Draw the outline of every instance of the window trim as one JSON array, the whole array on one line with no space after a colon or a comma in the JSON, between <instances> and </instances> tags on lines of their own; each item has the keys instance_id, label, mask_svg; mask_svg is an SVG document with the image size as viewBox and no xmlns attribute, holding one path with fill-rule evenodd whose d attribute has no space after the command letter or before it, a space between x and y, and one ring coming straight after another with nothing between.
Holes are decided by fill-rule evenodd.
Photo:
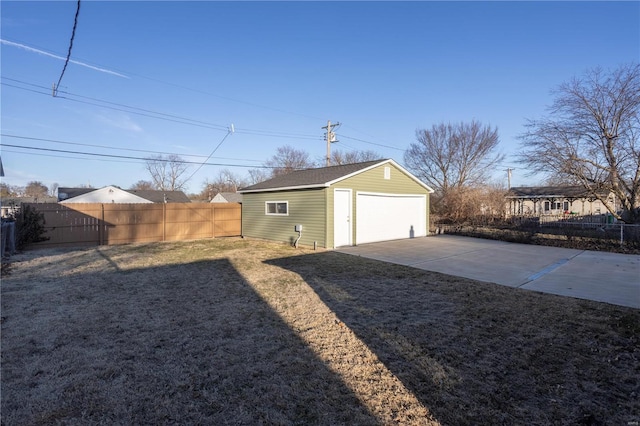
<instances>
[{"instance_id":1,"label":"window trim","mask_svg":"<svg viewBox=\"0 0 640 426\"><path fill-rule=\"evenodd\" d=\"M265 215L272 216L288 216L289 214L289 202L287 201L265 201ZM278 204L285 204L286 208L286 213L278 213ZM270 213L268 208L269 204L275 204L275 208L276 212L274 213Z\"/></svg>"}]
</instances>

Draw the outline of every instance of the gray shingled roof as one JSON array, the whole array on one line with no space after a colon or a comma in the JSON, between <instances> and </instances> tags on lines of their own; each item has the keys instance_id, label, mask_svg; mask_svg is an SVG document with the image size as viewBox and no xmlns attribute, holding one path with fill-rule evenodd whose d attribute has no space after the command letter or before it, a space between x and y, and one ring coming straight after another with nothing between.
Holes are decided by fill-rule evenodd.
<instances>
[{"instance_id":1,"label":"gray shingled roof","mask_svg":"<svg viewBox=\"0 0 640 426\"><path fill-rule=\"evenodd\" d=\"M96 190L98 188L89 188L83 187L79 188L69 187L58 187L57 191L58 193L58 201L62 201L71 198L85 194Z\"/></svg>"},{"instance_id":2,"label":"gray shingled roof","mask_svg":"<svg viewBox=\"0 0 640 426\"><path fill-rule=\"evenodd\" d=\"M239 193L267 190L286 189L305 188L326 186L328 183L390 160L377 160L365 162L341 165L295 171L284 175L277 176L271 179L240 189Z\"/></svg>"},{"instance_id":3,"label":"gray shingled roof","mask_svg":"<svg viewBox=\"0 0 640 426\"><path fill-rule=\"evenodd\" d=\"M150 190L124 190L132 194L156 203L161 203L165 202L165 195L166 197L166 203L190 203L191 201L185 193L181 191L172 191Z\"/></svg>"},{"instance_id":4,"label":"gray shingled roof","mask_svg":"<svg viewBox=\"0 0 640 426\"><path fill-rule=\"evenodd\" d=\"M221 192L220 195L228 202L232 203L234 202L241 203L243 198L241 194L233 192Z\"/></svg>"},{"instance_id":5,"label":"gray shingled roof","mask_svg":"<svg viewBox=\"0 0 640 426\"><path fill-rule=\"evenodd\" d=\"M537 187L512 187L508 194L508 197L525 198L537 198L552 197L575 198L588 198L592 195L584 187L580 186L541 186ZM606 195L605 191L602 195Z\"/></svg>"}]
</instances>

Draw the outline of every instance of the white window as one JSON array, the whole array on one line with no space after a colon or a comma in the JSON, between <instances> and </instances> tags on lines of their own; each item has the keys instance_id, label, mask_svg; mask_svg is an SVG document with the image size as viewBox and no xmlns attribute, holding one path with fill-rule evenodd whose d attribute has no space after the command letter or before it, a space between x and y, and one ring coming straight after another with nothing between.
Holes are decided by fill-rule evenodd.
<instances>
[{"instance_id":1,"label":"white window","mask_svg":"<svg viewBox=\"0 0 640 426\"><path fill-rule=\"evenodd\" d=\"M390 169L390 167L384 167L384 179L386 180L390 180L391 176Z\"/></svg>"},{"instance_id":2,"label":"white window","mask_svg":"<svg viewBox=\"0 0 640 426\"><path fill-rule=\"evenodd\" d=\"M288 201L273 201L269 202L265 202L265 215L288 215Z\"/></svg>"}]
</instances>

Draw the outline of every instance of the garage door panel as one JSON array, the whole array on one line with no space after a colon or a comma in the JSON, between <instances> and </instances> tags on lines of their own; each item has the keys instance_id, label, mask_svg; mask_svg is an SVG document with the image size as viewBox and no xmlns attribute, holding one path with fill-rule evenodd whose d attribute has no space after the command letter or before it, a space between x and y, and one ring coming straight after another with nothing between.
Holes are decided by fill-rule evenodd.
<instances>
[{"instance_id":1,"label":"garage door panel","mask_svg":"<svg viewBox=\"0 0 640 426\"><path fill-rule=\"evenodd\" d=\"M420 195L367 194L358 193L356 201L356 244L371 242L426 236L426 196Z\"/></svg>"}]
</instances>

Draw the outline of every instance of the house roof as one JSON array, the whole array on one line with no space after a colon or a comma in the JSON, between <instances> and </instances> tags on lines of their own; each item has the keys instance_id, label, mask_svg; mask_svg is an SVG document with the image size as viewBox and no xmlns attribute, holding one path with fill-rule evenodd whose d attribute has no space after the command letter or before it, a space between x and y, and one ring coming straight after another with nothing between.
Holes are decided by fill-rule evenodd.
<instances>
[{"instance_id":1,"label":"house roof","mask_svg":"<svg viewBox=\"0 0 640 426\"><path fill-rule=\"evenodd\" d=\"M191 201L184 192L180 191L140 190L121 190L136 196L150 201L156 203L164 203L166 194L166 203L187 203ZM98 190L95 188L76 188L58 187L58 201L63 201Z\"/></svg>"},{"instance_id":2,"label":"house roof","mask_svg":"<svg viewBox=\"0 0 640 426\"><path fill-rule=\"evenodd\" d=\"M335 183L378 166L389 163L393 165L430 192L434 191L390 158L385 160L379 160L310 169L296 171L283 175L277 176L271 179L243 188L237 192L241 193L261 192L328 187Z\"/></svg>"},{"instance_id":3,"label":"house roof","mask_svg":"<svg viewBox=\"0 0 640 426\"><path fill-rule=\"evenodd\" d=\"M509 198L588 198L593 196L591 194L588 190L581 186L540 186L536 187L517 187L511 188L507 196ZM603 195L607 195L606 191L601 194Z\"/></svg>"},{"instance_id":4,"label":"house roof","mask_svg":"<svg viewBox=\"0 0 640 426\"><path fill-rule=\"evenodd\" d=\"M191 202L187 195L182 191L171 191L149 190L125 190L128 192L151 201L155 203L164 203L166 195L166 203L187 203Z\"/></svg>"},{"instance_id":5,"label":"house roof","mask_svg":"<svg viewBox=\"0 0 640 426\"><path fill-rule=\"evenodd\" d=\"M140 197L120 188L113 186L106 186L77 196L60 201L61 204L72 203L133 203L153 203L145 198Z\"/></svg>"},{"instance_id":6,"label":"house roof","mask_svg":"<svg viewBox=\"0 0 640 426\"><path fill-rule=\"evenodd\" d=\"M233 192L219 192L212 200L212 202L215 202L221 199L221 198L230 203L241 203L242 201L242 194Z\"/></svg>"},{"instance_id":7,"label":"house roof","mask_svg":"<svg viewBox=\"0 0 640 426\"><path fill-rule=\"evenodd\" d=\"M91 192L96 190L96 188L88 188L84 187L80 188L66 187L58 187L58 201L62 201L71 198Z\"/></svg>"}]
</instances>

